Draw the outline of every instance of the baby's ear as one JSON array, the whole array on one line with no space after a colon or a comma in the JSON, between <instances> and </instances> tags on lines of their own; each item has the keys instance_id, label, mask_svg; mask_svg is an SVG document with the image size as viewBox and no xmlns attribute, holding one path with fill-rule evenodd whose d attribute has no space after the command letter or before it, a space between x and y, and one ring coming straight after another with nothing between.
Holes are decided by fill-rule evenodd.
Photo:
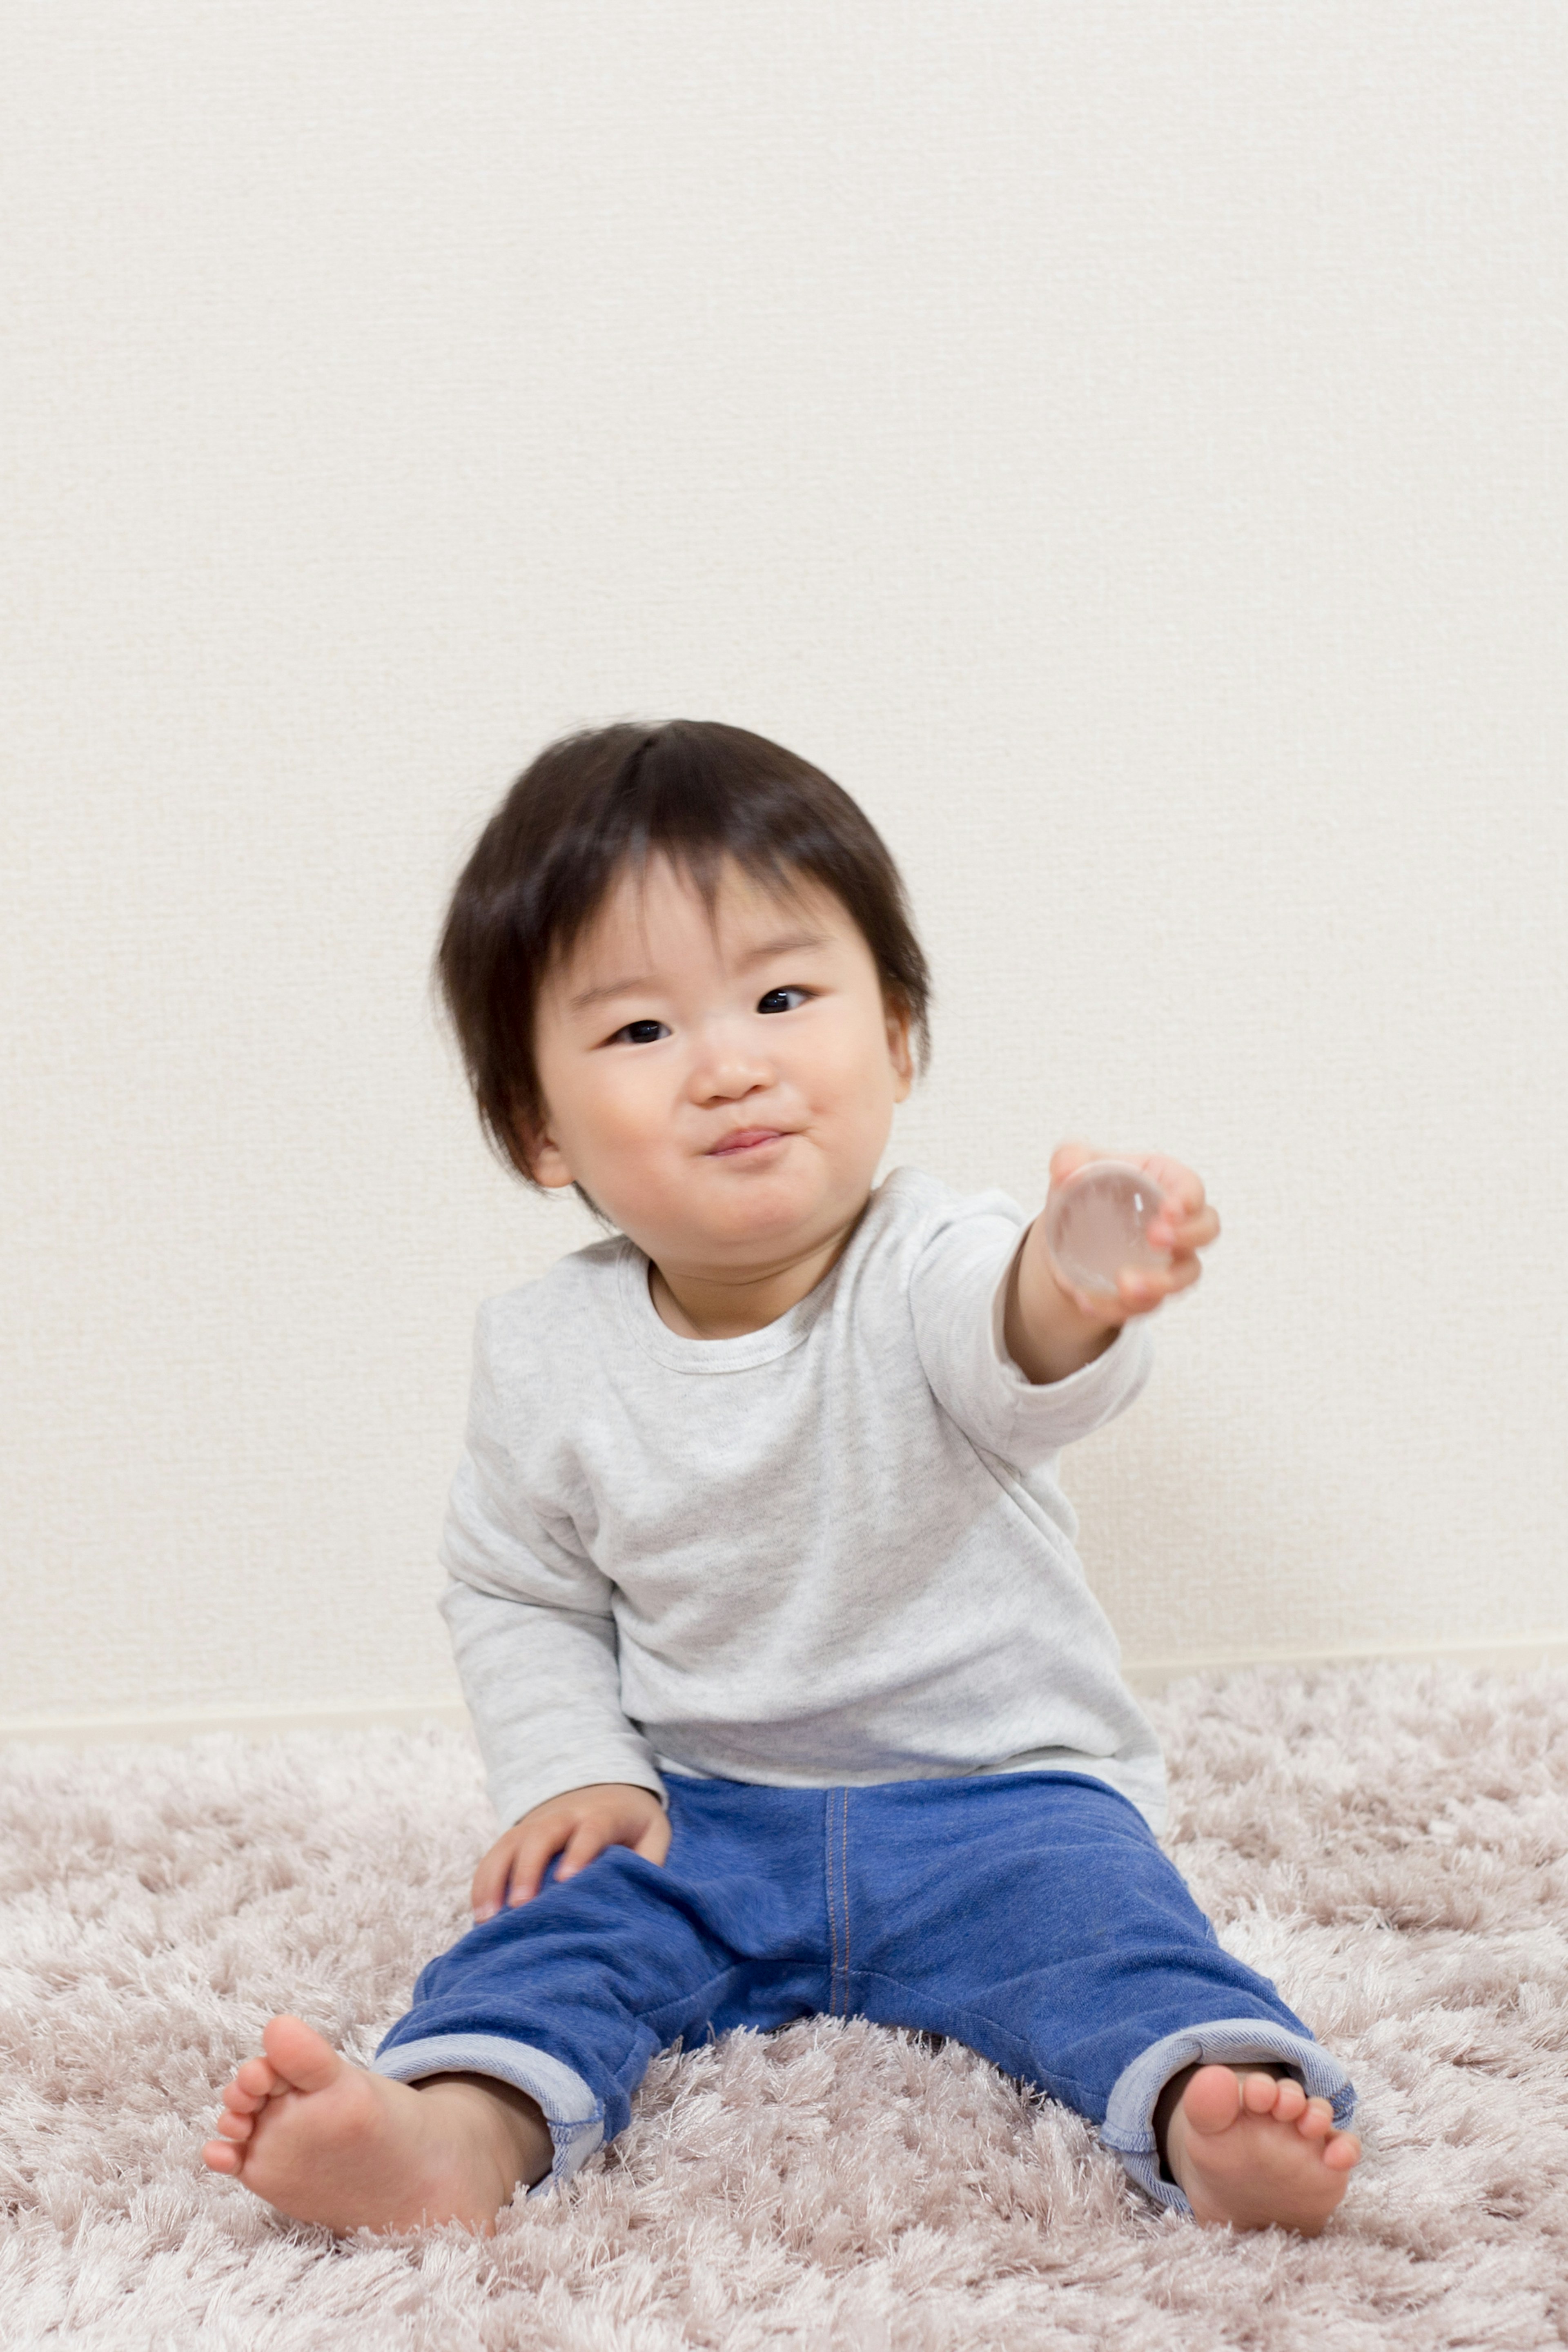
<instances>
[{"instance_id":1,"label":"baby's ear","mask_svg":"<svg viewBox=\"0 0 1568 2352\"><path fill-rule=\"evenodd\" d=\"M913 1080L913 1064L910 1040L911 1016L908 1006L886 1000L887 1034L889 1056L900 1082L895 1099L903 1101L911 1090Z\"/></svg>"},{"instance_id":2,"label":"baby's ear","mask_svg":"<svg viewBox=\"0 0 1568 2352\"><path fill-rule=\"evenodd\" d=\"M548 1129L531 1122L521 1113L514 1116L511 1131L522 1168L530 1181L546 1189L563 1189L574 1183L573 1174L561 1150Z\"/></svg>"}]
</instances>

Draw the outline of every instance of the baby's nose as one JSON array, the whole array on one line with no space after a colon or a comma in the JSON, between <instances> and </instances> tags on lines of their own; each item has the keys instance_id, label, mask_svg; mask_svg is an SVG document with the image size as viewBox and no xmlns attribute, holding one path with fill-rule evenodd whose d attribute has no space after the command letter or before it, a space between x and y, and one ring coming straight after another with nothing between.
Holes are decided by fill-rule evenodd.
<instances>
[{"instance_id":1,"label":"baby's nose","mask_svg":"<svg viewBox=\"0 0 1568 2352\"><path fill-rule=\"evenodd\" d=\"M775 1076L771 1060L738 1038L714 1038L694 1065L691 1087L698 1099L731 1099L773 1084Z\"/></svg>"}]
</instances>

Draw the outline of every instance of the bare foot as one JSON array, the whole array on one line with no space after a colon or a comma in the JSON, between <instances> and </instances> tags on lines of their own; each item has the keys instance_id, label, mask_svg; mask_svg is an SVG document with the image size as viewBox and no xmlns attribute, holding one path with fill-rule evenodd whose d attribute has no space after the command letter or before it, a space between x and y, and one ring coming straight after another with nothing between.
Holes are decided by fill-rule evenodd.
<instances>
[{"instance_id":1,"label":"bare foot","mask_svg":"<svg viewBox=\"0 0 1568 2352\"><path fill-rule=\"evenodd\" d=\"M1279 2225L1310 2237L1319 2234L1342 2197L1362 2152L1358 2136L1333 2128L1331 2107L1324 2098L1309 2099L1299 2082L1265 2072L1213 2063L1193 2069L1170 2115L1166 2134L1166 2162L1201 2223L1249 2230Z\"/></svg>"},{"instance_id":2,"label":"bare foot","mask_svg":"<svg viewBox=\"0 0 1568 2352\"><path fill-rule=\"evenodd\" d=\"M293 2219L345 2232L360 2228L395 2231L457 2220L487 2236L520 2183L542 2179L553 2160L550 2132L535 2102L502 2083L478 2075L442 2075L416 2087L352 2066L303 2021L287 2015L272 2019L262 2035L266 2056L245 2061L225 2093L217 2137L201 2151L208 2168L230 2176Z\"/></svg>"}]
</instances>

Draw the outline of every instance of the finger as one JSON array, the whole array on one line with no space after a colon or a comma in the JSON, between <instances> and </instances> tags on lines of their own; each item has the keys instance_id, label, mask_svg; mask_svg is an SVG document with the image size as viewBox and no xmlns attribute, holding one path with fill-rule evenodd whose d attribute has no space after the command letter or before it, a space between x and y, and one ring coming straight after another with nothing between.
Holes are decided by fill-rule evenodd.
<instances>
[{"instance_id":1,"label":"finger","mask_svg":"<svg viewBox=\"0 0 1568 2352\"><path fill-rule=\"evenodd\" d=\"M494 1916L504 1899L508 1883L510 1849L504 1840L484 1855L476 1869L470 1889L470 1906L476 1920L481 1923Z\"/></svg>"},{"instance_id":2,"label":"finger","mask_svg":"<svg viewBox=\"0 0 1568 2352\"><path fill-rule=\"evenodd\" d=\"M564 1824L553 1828L537 1826L527 1834L518 1826L484 1856L476 1873L472 1892L480 1898L474 1906L479 1925L496 1915L502 1906L518 1906L537 1893L542 1871L566 1832Z\"/></svg>"},{"instance_id":3,"label":"finger","mask_svg":"<svg viewBox=\"0 0 1568 2352\"><path fill-rule=\"evenodd\" d=\"M1160 1265L1140 1265L1126 1269L1136 1278L1163 1289L1184 1287L1200 1277L1203 1272L1203 1263L1196 1252L1176 1249Z\"/></svg>"},{"instance_id":4,"label":"finger","mask_svg":"<svg viewBox=\"0 0 1568 2352\"><path fill-rule=\"evenodd\" d=\"M1091 1147L1076 1144L1062 1146L1059 1153L1075 1153L1074 1170L1092 1160L1109 1161L1141 1171L1161 1196L1161 1212L1170 1206L1184 1217L1196 1213L1205 1204L1205 1188L1202 1179L1184 1164L1165 1156L1129 1147ZM1056 1171L1056 1160L1053 1157L1051 1171Z\"/></svg>"},{"instance_id":5,"label":"finger","mask_svg":"<svg viewBox=\"0 0 1568 2352\"><path fill-rule=\"evenodd\" d=\"M1203 1181L1193 1169L1173 1159L1159 1154L1144 1155L1132 1154L1127 1156L1154 1181L1166 1201L1174 1203L1184 1216L1194 1214L1205 1206L1205 1190Z\"/></svg>"},{"instance_id":6,"label":"finger","mask_svg":"<svg viewBox=\"0 0 1568 2352\"><path fill-rule=\"evenodd\" d=\"M1140 1167L1158 1189L1161 1198L1150 1229L1183 1228L1205 1213L1206 1205L1203 1181L1183 1164L1153 1155L1129 1155L1132 1164Z\"/></svg>"},{"instance_id":7,"label":"finger","mask_svg":"<svg viewBox=\"0 0 1568 2352\"><path fill-rule=\"evenodd\" d=\"M526 1840L521 1840L511 1850L506 1902L509 1907L516 1907L534 1897L539 1892L545 1869L565 1842L568 1826L564 1822L537 1831Z\"/></svg>"},{"instance_id":8,"label":"finger","mask_svg":"<svg viewBox=\"0 0 1568 2352\"><path fill-rule=\"evenodd\" d=\"M1173 1247L1184 1252L1208 1246L1218 1236L1220 1225L1217 1214L1210 1205L1189 1216L1183 1211L1167 1206L1161 1209L1147 1227L1147 1237L1156 1247L1166 1248Z\"/></svg>"},{"instance_id":9,"label":"finger","mask_svg":"<svg viewBox=\"0 0 1568 2352\"><path fill-rule=\"evenodd\" d=\"M1071 1302L1087 1319L1101 1322L1116 1321L1125 1309L1125 1301L1119 1293L1114 1296L1103 1291L1089 1291L1079 1286L1062 1284Z\"/></svg>"},{"instance_id":10,"label":"finger","mask_svg":"<svg viewBox=\"0 0 1568 2352\"><path fill-rule=\"evenodd\" d=\"M1063 1285L1066 1294L1086 1320L1103 1328L1118 1329L1133 1310L1128 1298L1119 1291L1114 1296L1105 1292L1090 1292Z\"/></svg>"},{"instance_id":11,"label":"finger","mask_svg":"<svg viewBox=\"0 0 1568 2352\"><path fill-rule=\"evenodd\" d=\"M1200 1278L1203 1269L1197 1259L1175 1261L1168 1271L1123 1268L1118 1277L1118 1304L1124 1314L1147 1313L1167 1297L1190 1287Z\"/></svg>"},{"instance_id":12,"label":"finger","mask_svg":"<svg viewBox=\"0 0 1568 2352\"><path fill-rule=\"evenodd\" d=\"M571 1877L615 1841L601 1821L589 1820L578 1822L566 1843L555 1873L557 1883Z\"/></svg>"},{"instance_id":13,"label":"finger","mask_svg":"<svg viewBox=\"0 0 1568 2352\"><path fill-rule=\"evenodd\" d=\"M664 1864L671 1841L671 1831L668 1817L661 1808L655 1815L632 1850L642 1857L660 1865Z\"/></svg>"},{"instance_id":14,"label":"finger","mask_svg":"<svg viewBox=\"0 0 1568 2352\"><path fill-rule=\"evenodd\" d=\"M1167 1294L1168 1277L1141 1269L1123 1268L1117 1276L1119 1302L1123 1307L1137 1311L1157 1303Z\"/></svg>"},{"instance_id":15,"label":"finger","mask_svg":"<svg viewBox=\"0 0 1568 2352\"><path fill-rule=\"evenodd\" d=\"M1114 1156L1081 1141L1076 1140L1061 1144L1052 1155L1048 1164L1050 1180L1053 1184L1064 1183L1080 1168L1096 1160Z\"/></svg>"},{"instance_id":16,"label":"finger","mask_svg":"<svg viewBox=\"0 0 1568 2352\"><path fill-rule=\"evenodd\" d=\"M1159 1269L1134 1269L1136 1277L1148 1285L1157 1296L1165 1296L1191 1286L1201 1278L1204 1270L1201 1261L1194 1255L1179 1255L1173 1257L1166 1267Z\"/></svg>"},{"instance_id":17,"label":"finger","mask_svg":"<svg viewBox=\"0 0 1568 2352\"><path fill-rule=\"evenodd\" d=\"M1208 1244L1220 1239L1220 1219L1213 1209L1200 1209L1196 1216L1184 1216L1167 1228L1173 1249L1208 1249Z\"/></svg>"}]
</instances>

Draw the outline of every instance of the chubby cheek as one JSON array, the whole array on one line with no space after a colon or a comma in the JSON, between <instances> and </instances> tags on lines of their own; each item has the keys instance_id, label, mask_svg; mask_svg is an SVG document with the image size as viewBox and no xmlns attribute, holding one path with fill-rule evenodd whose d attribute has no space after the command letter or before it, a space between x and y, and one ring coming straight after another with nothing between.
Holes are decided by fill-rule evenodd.
<instances>
[{"instance_id":1,"label":"chubby cheek","mask_svg":"<svg viewBox=\"0 0 1568 2352\"><path fill-rule=\"evenodd\" d=\"M595 1197L612 1195L625 1187L642 1192L676 1182L674 1126L667 1087L649 1082L637 1083L623 1073L617 1084L595 1089L578 1103L574 1150L568 1146L568 1156L585 1171L584 1180Z\"/></svg>"},{"instance_id":2,"label":"chubby cheek","mask_svg":"<svg viewBox=\"0 0 1568 2352\"><path fill-rule=\"evenodd\" d=\"M801 1090L816 1119L847 1137L870 1133L887 1118L892 1100L892 1074L879 1039L847 1036L837 1042L837 1050L820 1056L810 1069L801 1072Z\"/></svg>"}]
</instances>

